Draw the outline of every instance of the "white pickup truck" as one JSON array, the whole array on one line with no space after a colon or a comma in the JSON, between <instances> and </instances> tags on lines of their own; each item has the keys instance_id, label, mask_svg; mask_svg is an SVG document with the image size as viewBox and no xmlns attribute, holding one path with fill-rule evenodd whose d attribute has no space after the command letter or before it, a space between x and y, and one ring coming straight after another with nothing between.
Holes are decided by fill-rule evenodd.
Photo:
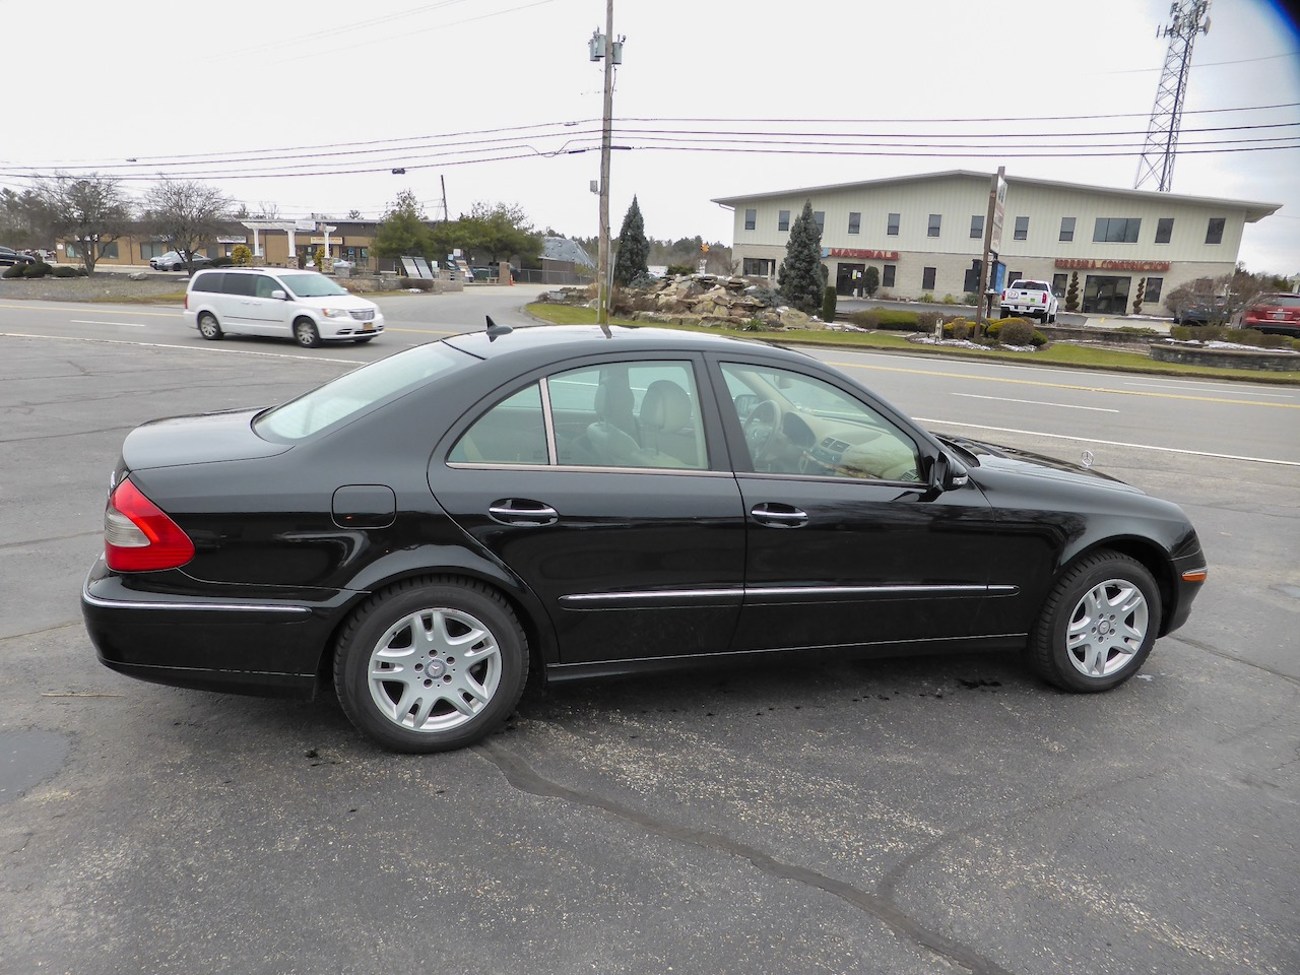
<instances>
[{"instance_id":1,"label":"white pickup truck","mask_svg":"<svg viewBox=\"0 0 1300 975\"><path fill-rule=\"evenodd\" d=\"M1058 299L1052 292L1050 285L1047 281L1027 279L1018 279L1000 293L1000 317L1004 318L1018 316L1036 318L1045 323L1056 321L1058 309Z\"/></svg>"}]
</instances>

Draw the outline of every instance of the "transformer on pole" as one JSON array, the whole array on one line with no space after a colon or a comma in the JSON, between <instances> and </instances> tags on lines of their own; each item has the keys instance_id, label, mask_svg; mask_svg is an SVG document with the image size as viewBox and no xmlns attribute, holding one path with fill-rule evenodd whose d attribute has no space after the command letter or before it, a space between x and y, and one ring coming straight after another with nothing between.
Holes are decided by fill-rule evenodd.
<instances>
[{"instance_id":1,"label":"transformer on pole","mask_svg":"<svg viewBox=\"0 0 1300 975\"><path fill-rule=\"evenodd\" d=\"M1154 182L1158 191L1169 192L1172 188L1172 177L1181 122L1181 118L1194 41L1197 33L1208 33L1210 23L1207 15L1211 0L1175 0L1170 7L1171 23L1157 30L1157 37L1168 36L1169 43L1134 187L1140 189Z\"/></svg>"}]
</instances>

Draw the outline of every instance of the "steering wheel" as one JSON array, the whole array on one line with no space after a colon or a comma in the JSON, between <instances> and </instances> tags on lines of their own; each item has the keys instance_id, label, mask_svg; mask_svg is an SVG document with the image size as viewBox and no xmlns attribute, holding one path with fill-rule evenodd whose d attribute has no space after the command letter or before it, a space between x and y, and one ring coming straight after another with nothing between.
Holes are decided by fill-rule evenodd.
<instances>
[{"instance_id":1,"label":"steering wheel","mask_svg":"<svg viewBox=\"0 0 1300 975\"><path fill-rule=\"evenodd\" d=\"M781 432L782 411L775 401L769 399L758 402L750 411L743 424L744 435L754 467L758 467L761 461L768 458L771 451Z\"/></svg>"}]
</instances>

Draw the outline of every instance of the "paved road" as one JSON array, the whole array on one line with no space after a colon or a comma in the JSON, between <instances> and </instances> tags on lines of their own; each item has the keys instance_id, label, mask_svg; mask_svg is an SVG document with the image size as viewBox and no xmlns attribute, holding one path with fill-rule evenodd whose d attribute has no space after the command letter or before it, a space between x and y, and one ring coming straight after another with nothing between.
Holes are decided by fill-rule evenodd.
<instances>
[{"instance_id":1,"label":"paved road","mask_svg":"<svg viewBox=\"0 0 1300 975\"><path fill-rule=\"evenodd\" d=\"M150 310L116 308L117 314L19 313L0 306L0 443L0 925L0 973L374 972L383 968L512 973L952 973L1292 973L1300 969L1294 930L1300 887L1295 828L1300 781L1296 624L1300 615L1300 498L1291 389L1214 383L1130 385L1135 378L832 352L826 354L938 429L969 422L1018 447L1071 454L1092 440L1102 466L1187 507L1211 554L1212 578L1187 627L1158 645L1143 675L1110 694L1084 698L1050 692L1005 656L872 661L783 659L743 670L579 685L528 695L506 730L478 748L443 756L390 756L365 745L334 706L213 695L135 683L98 666L78 620L78 585L98 546L107 475L126 429L155 416L279 400L346 370L383 347L309 350L260 341L206 343ZM466 296L464 309L422 298L392 310L393 340L453 329L497 300Z\"/></svg>"}]
</instances>

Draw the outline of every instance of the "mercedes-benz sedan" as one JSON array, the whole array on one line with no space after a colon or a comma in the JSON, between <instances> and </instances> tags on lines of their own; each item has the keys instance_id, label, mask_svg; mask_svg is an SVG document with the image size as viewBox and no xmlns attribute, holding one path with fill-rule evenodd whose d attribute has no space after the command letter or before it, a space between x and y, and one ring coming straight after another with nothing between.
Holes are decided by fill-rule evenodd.
<instances>
[{"instance_id":1,"label":"mercedes-benz sedan","mask_svg":"<svg viewBox=\"0 0 1300 975\"><path fill-rule=\"evenodd\" d=\"M1110 689L1138 672L1157 638L1183 624L1207 571L1198 536L1178 506L1078 466L927 431L845 375L799 352L750 341L657 329L491 328L410 349L362 367L282 405L158 420L130 432L112 474L102 551L84 583L85 623L104 665L144 680L213 690L310 695L331 684L353 724L384 747L412 752L461 747L491 732L515 709L531 667L553 680L735 661L783 651L912 654L929 651L1020 649L1034 672L1061 689L1084 692Z\"/></svg>"}]
</instances>

